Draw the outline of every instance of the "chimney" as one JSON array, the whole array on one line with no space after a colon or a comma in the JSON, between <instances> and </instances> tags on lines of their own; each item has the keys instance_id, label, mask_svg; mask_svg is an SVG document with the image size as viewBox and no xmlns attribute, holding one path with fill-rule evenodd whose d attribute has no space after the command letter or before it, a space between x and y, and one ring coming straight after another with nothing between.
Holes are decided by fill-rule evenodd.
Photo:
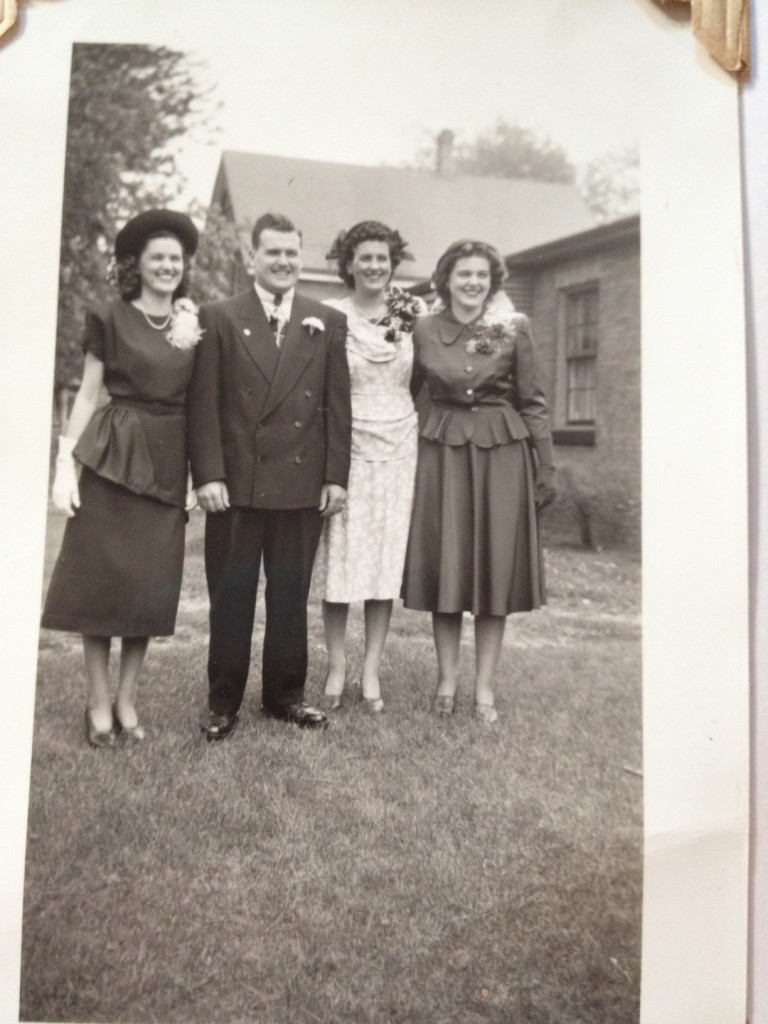
<instances>
[{"instance_id":1,"label":"chimney","mask_svg":"<svg viewBox=\"0 0 768 1024\"><path fill-rule=\"evenodd\" d=\"M443 129L437 137L436 162L436 172L439 177L450 177L453 173L453 151L454 133L448 129Z\"/></svg>"}]
</instances>

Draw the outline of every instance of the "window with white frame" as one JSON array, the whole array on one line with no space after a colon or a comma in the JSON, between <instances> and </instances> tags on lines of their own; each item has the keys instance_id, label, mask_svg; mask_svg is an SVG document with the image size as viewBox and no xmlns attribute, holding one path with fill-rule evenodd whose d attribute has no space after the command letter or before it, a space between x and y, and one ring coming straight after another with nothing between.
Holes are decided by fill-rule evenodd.
<instances>
[{"instance_id":1,"label":"window with white frame","mask_svg":"<svg viewBox=\"0 0 768 1024\"><path fill-rule=\"evenodd\" d=\"M568 425L592 425L595 421L596 366L598 346L598 322L599 292L597 282L581 287L570 289L564 294L565 312L565 349L566 369L565 420Z\"/></svg>"}]
</instances>

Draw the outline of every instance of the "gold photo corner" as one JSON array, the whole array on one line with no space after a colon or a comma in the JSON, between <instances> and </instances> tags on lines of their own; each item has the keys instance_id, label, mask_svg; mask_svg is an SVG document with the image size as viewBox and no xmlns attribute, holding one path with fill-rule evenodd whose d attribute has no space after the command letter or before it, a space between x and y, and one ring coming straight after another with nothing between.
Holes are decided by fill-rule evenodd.
<instances>
[{"instance_id":1,"label":"gold photo corner","mask_svg":"<svg viewBox=\"0 0 768 1024\"><path fill-rule=\"evenodd\" d=\"M745 74L749 66L749 37L748 0L655 0L662 8L671 4L678 9L684 4L690 7L693 32L715 61L726 70L735 74Z\"/></svg>"},{"instance_id":2,"label":"gold photo corner","mask_svg":"<svg viewBox=\"0 0 768 1024\"><path fill-rule=\"evenodd\" d=\"M0 39L15 25L18 15L17 0L0 0Z\"/></svg>"}]
</instances>

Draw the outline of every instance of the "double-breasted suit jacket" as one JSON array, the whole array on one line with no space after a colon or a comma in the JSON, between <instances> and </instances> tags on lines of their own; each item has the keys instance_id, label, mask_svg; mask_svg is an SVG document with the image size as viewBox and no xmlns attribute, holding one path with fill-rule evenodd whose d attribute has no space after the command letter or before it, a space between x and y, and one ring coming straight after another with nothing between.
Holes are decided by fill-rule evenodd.
<instances>
[{"instance_id":1,"label":"double-breasted suit jacket","mask_svg":"<svg viewBox=\"0 0 768 1024\"><path fill-rule=\"evenodd\" d=\"M216 714L236 714L242 701L249 671L256 595L261 561L268 580L262 662L262 701L269 709L302 701L307 669L307 602L314 558L322 523L319 508L323 483L346 487L350 462L351 422L350 381L345 348L347 319L339 312L294 293L290 318L284 328L279 349L255 288L202 309L200 319L204 334L198 346L188 397L189 456L195 486L222 480L227 486L230 508L207 514L204 557L210 598L209 709Z\"/></svg>"},{"instance_id":2,"label":"double-breasted suit jacket","mask_svg":"<svg viewBox=\"0 0 768 1024\"><path fill-rule=\"evenodd\" d=\"M205 333L199 343L188 399L189 450L194 486L222 479L226 483L231 506L268 509L288 509L317 507L323 482L347 486L350 460L351 422L349 371L345 353L346 319L340 312L297 294L278 349L261 302L254 289L202 308L199 321Z\"/></svg>"}]
</instances>

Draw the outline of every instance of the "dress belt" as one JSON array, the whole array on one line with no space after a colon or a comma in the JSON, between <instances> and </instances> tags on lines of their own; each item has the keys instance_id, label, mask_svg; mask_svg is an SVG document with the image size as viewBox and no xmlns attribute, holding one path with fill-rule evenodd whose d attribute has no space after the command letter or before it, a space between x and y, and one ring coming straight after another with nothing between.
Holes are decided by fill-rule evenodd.
<instances>
[{"instance_id":1,"label":"dress belt","mask_svg":"<svg viewBox=\"0 0 768 1024\"><path fill-rule=\"evenodd\" d=\"M159 402L155 402L136 398L120 396L112 396L110 404L116 407L123 407L135 409L156 415L167 416L183 416L185 407L181 404L170 404Z\"/></svg>"}]
</instances>

